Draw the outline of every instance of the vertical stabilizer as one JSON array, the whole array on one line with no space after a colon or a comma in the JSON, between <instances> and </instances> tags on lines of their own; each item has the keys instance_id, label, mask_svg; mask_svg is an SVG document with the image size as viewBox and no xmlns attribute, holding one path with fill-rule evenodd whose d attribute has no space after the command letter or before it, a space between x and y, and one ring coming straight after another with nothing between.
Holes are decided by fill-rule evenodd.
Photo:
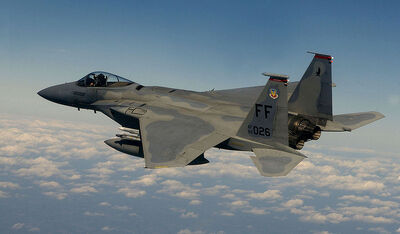
<instances>
[{"instance_id":1,"label":"vertical stabilizer","mask_svg":"<svg viewBox=\"0 0 400 234\"><path fill-rule=\"evenodd\" d=\"M241 137L262 143L267 143L276 142L284 145L288 145L288 119L287 96L287 88L288 76L264 73L264 75L270 77L266 85L251 109L239 130L237 135Z\"/></svg>"},{"instance_id":2,"label":"vertical stabilizer","mask_svg":"<svg viewBox=\"0 0 400 234\"><path fill-rule=\"evenodd\" d=\"M332 72L331 68L333 57L329 55L310 52L309 53L315 54L313 59L293 93L289 100L288 107L290 112L294 112L298 114L332 120Z\"/></svg>"}]
</instances>

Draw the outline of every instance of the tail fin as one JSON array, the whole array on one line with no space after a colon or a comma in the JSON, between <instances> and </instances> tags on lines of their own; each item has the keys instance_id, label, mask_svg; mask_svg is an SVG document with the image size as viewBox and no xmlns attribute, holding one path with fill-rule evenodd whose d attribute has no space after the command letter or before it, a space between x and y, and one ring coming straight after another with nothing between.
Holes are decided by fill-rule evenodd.
<instances>
[{"instance_id":1,"label":"tail fin","mask_svg":"<svg viewBox=\"0 0 400 234\"><path fill-rule=\"evenodd\" d=\"M290 98L288 105L290 111L298 114L332 120L332 72L331 68L333 57L329 55L314 53L314 58Z\"/></svg>"},{"instance_id":2,"label":"tail fin","mask_svg":"<svg viewBox=\"0 0 400 234\"><path fill-rule=\"evenodd\" d=\"M287 88L288 76L264 73L264 75L270 77L266 85L244 121L237 134L238 136L258 142L265 143L277 142L288 146L288 119L287 96Z\"/></svg>"}]
</instances>

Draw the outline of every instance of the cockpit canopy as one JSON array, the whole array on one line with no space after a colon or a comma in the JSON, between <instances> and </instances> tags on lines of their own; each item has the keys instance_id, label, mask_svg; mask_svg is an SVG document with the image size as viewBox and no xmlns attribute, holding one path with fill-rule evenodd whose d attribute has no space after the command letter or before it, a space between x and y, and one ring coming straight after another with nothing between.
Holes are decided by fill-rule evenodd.
<instances>
[{"instance_id":1,"label":"cockpit canopy","mask_svg":"<svg viewBox=\"0 0 400 234\"><path fill-rule=\"evenodd\" d=\"M110 73L99 71L94 72L90 73L76 82L78 86L89 87L115 87L126 86L134 83L134 82L116 75Z\"/></svg>"}]
</instances>

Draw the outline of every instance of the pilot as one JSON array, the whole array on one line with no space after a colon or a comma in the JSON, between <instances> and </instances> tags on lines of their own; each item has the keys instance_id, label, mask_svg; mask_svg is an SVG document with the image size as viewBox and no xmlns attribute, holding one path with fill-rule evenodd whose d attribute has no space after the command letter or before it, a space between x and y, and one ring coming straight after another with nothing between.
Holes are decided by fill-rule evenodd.
<instances>
[{"instance_id":1,"label":"pilot","mask_svg":"<svg viewBox=\"0 0 400 234\"><path fill-rule=\"evenodd\" d=\"M106 85L106 78L101 72L97 77L97 82L96 86L102 87Z\"/></svg>"}]
</instances>

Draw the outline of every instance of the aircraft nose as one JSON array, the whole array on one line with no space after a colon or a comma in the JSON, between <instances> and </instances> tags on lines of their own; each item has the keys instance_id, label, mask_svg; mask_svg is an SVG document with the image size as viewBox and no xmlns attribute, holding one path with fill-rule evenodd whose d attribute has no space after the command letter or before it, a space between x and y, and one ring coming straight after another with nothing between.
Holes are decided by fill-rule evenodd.
<instances>
[{"instance_id":1,"label":"aircraft nose","mask_svg":"<svg viewBox=\"0 0 400 234\"><path fill-rule=\"evenodd\" d=\"M55 99L56 95L56 93L53 87L48 87L50 88L46 88L38 92L37 94L42 97L46 99L51 101Z\"/></svg>"}]
</instances>

